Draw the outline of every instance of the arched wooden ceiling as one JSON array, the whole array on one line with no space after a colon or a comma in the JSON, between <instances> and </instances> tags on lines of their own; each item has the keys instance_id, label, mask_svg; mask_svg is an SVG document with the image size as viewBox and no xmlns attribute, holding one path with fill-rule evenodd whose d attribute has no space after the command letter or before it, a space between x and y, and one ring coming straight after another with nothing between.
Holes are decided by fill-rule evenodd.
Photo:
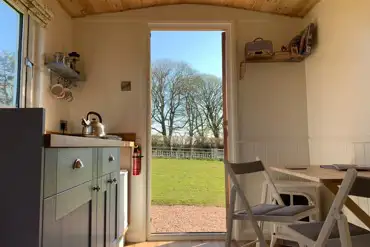
<instances>
[{"instance_id":1,"label":"arched wooden ceiling","mask_svg":"<svg viewBox=\"0 0 370 247\"><path fill-rule=\"evenodd\" d=\"M138 9L156 6L172 5L179 4L198 4L218 6L222 6L270 13L295 17L303 17L321 0L58 0L64 9L73 17L81 17L98 14L120 12L134 9Z\"/></svg>"}]
</instances>

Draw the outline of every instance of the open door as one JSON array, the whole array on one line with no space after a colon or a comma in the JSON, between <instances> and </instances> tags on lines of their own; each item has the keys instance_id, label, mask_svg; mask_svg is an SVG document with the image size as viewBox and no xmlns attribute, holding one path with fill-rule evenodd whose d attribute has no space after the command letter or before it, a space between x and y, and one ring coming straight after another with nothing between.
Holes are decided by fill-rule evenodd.
<instances>
[{"instance_id":1,"label":"open door","mask_svg":"<svg viewBox=\"0 0 370 247\"><path fill-rule=\"evenodd\" d=\"M207 71L203 68L195 68L204 78L196 82L202 87L189 87L189 92L184 99L189 111L182 114L190 114L189 121L194 121L194 117L202 116L201 123L207 126L208 122L203 120L208 116L203 110L207 99L194 97L201 95L211 95L205 90L214 88L213 92L217 97L217 101L212 100L216 106L214 110L217 114L217 134L213 133L206 134L219 138L223 138L224 151L221 144L212 148L206 147L202 148L202 143L190 144L191 148L179 146L172 150L171 142L164 145L155 146L156 139L148 138L154 142L148 145L152 154L149 161L148 172L149 181L147 185L148 193L148 199L147 210L148 214L147 227L148 233L147 240L152 241L195 240L223 240L225 235L226 215L229 204L229 180L226 175L223 163L220 159L229 159L228 140L228 130L226 94L227 94L226 35L226 33L220 30L151 30L150 44L151 72L150 93L151 97L150 118L151 126L148 126L149 136L153 136L162 130L158 120L153 118L153 114L157 114L163 108L154 108L166 95L160 90L165 90L161 83L173 83L171 77L167 79L158 75L172 76L168 73L159 73L164 69L168 68L182 59L186 62L188 58L182 58L180 53L163 53L161 49L166 48L166 42L179 36L182 40L198 37L208 38L209 42L200 42L200 45L213 47L212 54L217 54L217 60L213 66L212 71ZM186 48L190 52L196 50L193 45L186 46L186 41L175 49L182 51ZM187 135L189 130L182 126L180 135ZM175 224L182 221L187 222L194 217L192 224ZM169 59L174 59L175 63L164 64ZM188 63L192 66L197 66L192 59ZM163 134L159 140L167 141ZM203 154L212 154L211 158L207 158ZM198 215L205 215L200 221ZM169 104L169 99L161 105ZM200 137L204 137L201 133L196 132ZM153 100L154 97L159 97L157 101ZM167 153L168 146L172 151ZM195 115L191 112L191 108L195 111ZM204 131L204 129L198 129L195 131ZM216 45L210 46L211 41ZM199 179L194 174L200 175ZM202 59L201 56L194 59ZM159 116L167 116L166 113ZM221 105L220 99L224 101ZM195 104L193 109L191 104ZM196 172L191 171L196 168ZM202 184L198 182L202 179Z\"/></svg>"},{"instance_id":2,"label":"open door","mask_svg":"<svg viewBox=\"0 0 370 247\"><path fill-rule=\"evenodd\" d=\"M227 64L226 57L226 33L222 32L222 83L223 97L223 121L224 143L224 160L228 160L228 129L227 98L227 87L226 62ZM225 168L225 194L226 198L225 202L226 214L226 221L227 219L227 214L229 207L230 178L229 177Z\"/></svg>"}]
</instances>

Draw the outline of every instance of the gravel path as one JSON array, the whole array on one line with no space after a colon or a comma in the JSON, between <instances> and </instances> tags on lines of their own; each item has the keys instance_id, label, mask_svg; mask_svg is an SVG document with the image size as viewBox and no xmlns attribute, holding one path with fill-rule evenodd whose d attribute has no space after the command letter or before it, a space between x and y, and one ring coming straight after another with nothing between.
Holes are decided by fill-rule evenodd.
<instances>
[{"instance_id":1,"label":"gravel path","mask_svg":"<svg viewBox=\"0 0 370 247\"><path fill-rule=\"evenodd\" d=\"M222 207L196 206L186 206L182 205L170 206L166 206L152 205L151 208L152 228L152 232L158 232L156 233L167 232L226 232L226 209Z\"/></svg>"}]
</instances>

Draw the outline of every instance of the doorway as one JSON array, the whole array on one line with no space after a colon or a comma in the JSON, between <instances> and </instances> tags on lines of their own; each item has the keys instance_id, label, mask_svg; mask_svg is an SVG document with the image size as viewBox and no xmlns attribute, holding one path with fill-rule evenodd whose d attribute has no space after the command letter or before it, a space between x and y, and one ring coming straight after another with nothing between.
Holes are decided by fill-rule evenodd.
<instances>
[{"instance_id":1,"label":"doorway","mask_svg":"<svg viewBox=\"0 0 370 247\"><path fill-rule=\"evenodd\" d=\"M167 30L153 28L151 34L151 126L151 153L152 157L149 161L148 178L148 230L149 240L200 239L222 239L226 230L226 209L228 205L227 196L229 187L222 160L227 157L227 104L225 48L226 35L224 30Z\"/></svg>"}]
</instances>

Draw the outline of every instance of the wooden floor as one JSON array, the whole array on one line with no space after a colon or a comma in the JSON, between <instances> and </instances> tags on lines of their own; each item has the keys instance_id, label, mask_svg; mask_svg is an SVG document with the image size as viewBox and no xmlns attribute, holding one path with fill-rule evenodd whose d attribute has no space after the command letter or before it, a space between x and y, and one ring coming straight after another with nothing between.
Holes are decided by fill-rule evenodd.
<instances>
[{"instance_id":1,"label":"wooden floor","mask_svg":"<svg viewBox=\"0 0 370 247\"><path fill-rule=\"evenodd\" d=\"M132 244L128 243L124 246L137 247L225 247L225 242L223 241L157 241L159 242L153 241L155 242L147 242Z\"/></svg>"},{"instance_id":2,"label":"wooden floor","mask_svg":"<svg viewBox=\"0 0 370 247\"><path fill-rule=\"evenodd\" d=\"M223 241L160 241L156 242L154 241L152 242L147 242L132 244L128 243L124 246L137 247L225 247L225 242ZM239 242L237 243L233 241L233 247L238 247L242 246L247 242ZM276 247L280 247L277 244ZM253 246L255 245L250 245Z\"/></svg>"}]
</instances>

